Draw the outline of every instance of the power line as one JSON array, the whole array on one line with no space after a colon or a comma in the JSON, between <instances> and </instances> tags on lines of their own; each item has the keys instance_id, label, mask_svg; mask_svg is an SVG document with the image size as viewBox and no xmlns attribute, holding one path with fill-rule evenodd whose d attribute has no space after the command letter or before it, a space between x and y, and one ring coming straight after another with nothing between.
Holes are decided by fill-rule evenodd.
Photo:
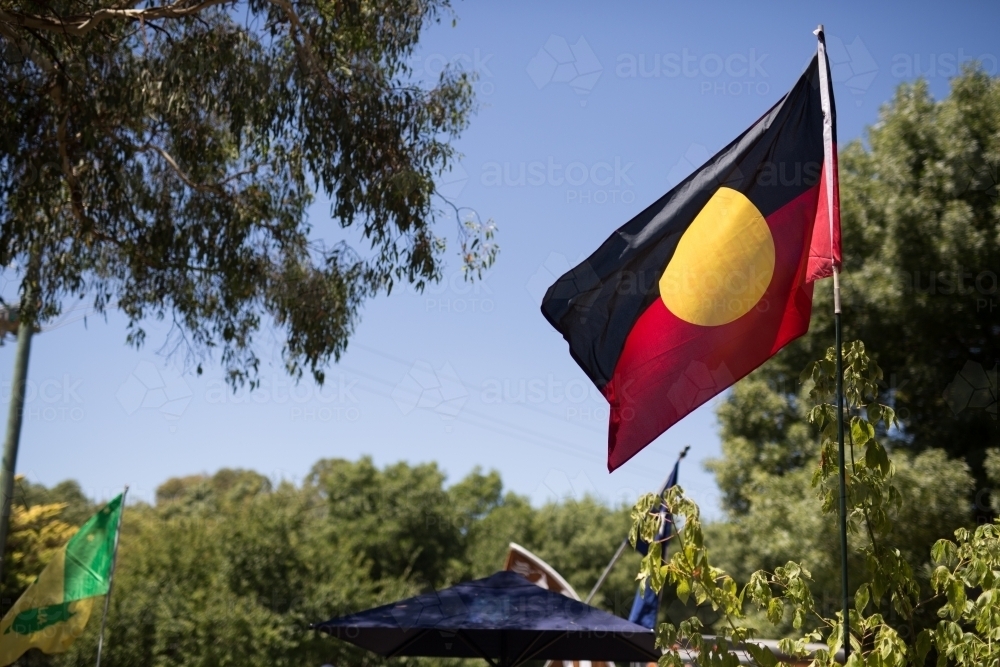
<instances>
[{"instance_id":1,"label":"power line","mask_svg":"<svg viewBox=\"0 0 1000 667\"><path fill-rule=\"evenodd\" d=\"M604 430L579 423L564 421L557 415L531 404L518 402L511 402L510 405L526 409L549 418L558 420L565 425L572 425L582 429L602 434ZM414 362L405 360L388 353L383 352L359 343L352 343L352 345L372 354L379 356L404 366L411 367ZM459 383L471 391L481 393L481 388L465 382L459 378Z\"/></svg>"},{"instance_id":2,"label":"power line","mask_svg":"<svg viewBox=\"0 0 1000 667\"><path fill-rule=\"evenodd\" d=\"M602 436L606 434L605 430L564 419L548 411L533 405L521 402L511 402L504 404L526 409L551 419L558 420L562 426L571 425ZM414 363L391 354L360 343L352 343L353 346L408 368L412 368ZM457 382L472 392L481 393L481 388L472 385L456 377ZM498 422L505 426L528 431L528 429L484 415L483 418ZM667 457L666 453L651 448L650 452L659 457ZM553 441L573 447L577 446L552 437ZM377 378L372 378L379 382L396 387L393 383ZM349 370L344 365L339 367Z\"/></svg>"},{"instance_id":3,"label":"power line","mask_svg":"<svg viewBox=\"0 0 1000 667\"><path fill-rule=\"evenodd\" d=\"M580 445L523 427L476 411L470 408L463 407L455 416L456 420L463 421L475 426L496 432L509 437L532 438L536 443L551 448L557 448L562 453L592 460L601 460L592 454L580 450ZM395 388L396 384L364 372L344 366L340 366L346 371L382 385ZM380 392L370 388L365 388L372 393L392 399L391 392ZM485 424L478 424L465 418L469 416L494 424L492 427ZM507 433L500 433L496 427L507 429Z\"/></svg>"}]
</instances>

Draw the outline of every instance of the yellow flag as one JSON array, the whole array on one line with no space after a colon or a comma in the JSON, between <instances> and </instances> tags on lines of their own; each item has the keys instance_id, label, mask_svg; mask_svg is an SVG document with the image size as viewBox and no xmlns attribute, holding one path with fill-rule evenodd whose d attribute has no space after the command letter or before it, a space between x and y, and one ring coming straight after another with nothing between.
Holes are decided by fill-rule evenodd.
<instances>
[{"instance_id":1,"label":"yellow flag","mask_svg":"<svg viewBox=\"0 0 1000 667\"><path fill-rule=\"evenodd\" d=\"M56 554L34 583L26 590L0 622L0 667L11 664L30 648L37 648L47 653L65 652L74 640L82 634L90 617L95 600L109 591L114 552L122 506L123 496L119 495L86 522L61 551Z\"/></svg>"},{"instance_id":2,"label":"yellow flag","mask_svg":"<svg viewBox=\"0 0 1000 667\"><path fill-rule=\"evenodd\" d=\"M66 651L71 643L82 633L90 616L95 598L91 597L67 602L63 600L65 553L64 549L57 554L35 582L18 600L0 622L0 667L11 664L30 648L37 648L47 653L57 653Z\"/></svg>"}]
</instances>

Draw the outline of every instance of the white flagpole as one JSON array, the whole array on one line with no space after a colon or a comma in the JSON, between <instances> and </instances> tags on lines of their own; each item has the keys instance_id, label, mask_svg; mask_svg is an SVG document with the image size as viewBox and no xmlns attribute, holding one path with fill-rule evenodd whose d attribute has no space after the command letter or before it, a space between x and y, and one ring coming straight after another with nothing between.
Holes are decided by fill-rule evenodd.
<instances>
[{"instance_id":1,"label":"white flagpole","mask_svg":"<svg viewBox=\"0 0 1000 667\"><path fill-rule=\"evenodd\" d=\"M105 598L97 651L96 663L96 667L100 667L105 629L109 606L113 585L113 579L116 565L118 548L121 528L125 507L126 498L129 487L126 485L123 492L113 547L112 558L109 574L109 587Z\"/></svg>"},{"instance_id":2,"label":"white flagpole","mask_svg":"<svg viewBox=\"0 0 1000 667\"><path fill-rule=\"evenodd\" d=\"M839 474L840 494L839 498L843 624L843 647L845 664L849 658L851 649L850 610L848 575L848 550L846 516L846 472L845 455L841 308L839 268L836 264L834 230L833 143L832 93L830 88L824 28L821 23L814 33L818 39L818 57L821 103L823 114L824 166L833 280L836 360L836 397L838 418Z\"/></svg>"}]
</instances>

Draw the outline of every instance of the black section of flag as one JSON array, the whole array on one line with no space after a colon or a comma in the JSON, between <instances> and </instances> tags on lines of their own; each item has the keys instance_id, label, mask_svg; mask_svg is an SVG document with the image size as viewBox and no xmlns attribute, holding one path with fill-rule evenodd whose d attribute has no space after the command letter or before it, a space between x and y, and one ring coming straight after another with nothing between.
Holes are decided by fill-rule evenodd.
<instances>
[{"instance_id":1,"label":"black section of flag","mask_svg":"<svg viewBox=\"0 0 1000 667\"><path fill-rule=\"evenodd\" d=\"M541 308L546 319L567 339L572 356L601 390L612 377L621 352L636 319L659 294L658 281L675 251L681 236L719 187L725 186L742 192L765 217L817 184L823 161L822 124L823 117L820 100L818 60L815 56L792 90L751 127L681 183L621 227L584 262L560 278L546 293Z\"/></svg>"}]
</instances>

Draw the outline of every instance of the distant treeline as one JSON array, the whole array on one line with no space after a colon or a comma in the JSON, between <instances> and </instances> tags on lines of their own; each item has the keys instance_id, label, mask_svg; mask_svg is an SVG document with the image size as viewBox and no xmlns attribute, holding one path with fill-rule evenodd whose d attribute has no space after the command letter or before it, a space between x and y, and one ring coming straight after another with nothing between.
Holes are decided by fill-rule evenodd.
<instances>
[{"instance_id":1,"label":"distant treeline","mask_svg":"<svg viewBox=\"0 0 1000 667\"><path fill-rule=\"evenodd\" d=\"M509 542L514 541L542 556L585 596L629 530L629 507L610 507L590 497L532 507L527 498L504 490L499 474L476 471L450 486L436 464L395 464L379 470L368 458L358 461L320 460L301 486L273 483L255 471L223 469L211 476L199 475L170 479L157 488L155 504L137 503L126 508L102 665L108 667L146 665L338 665L383 664L384 660L307 629L310 623L384 603L422 591L489 574L501 568ZM65 502L59 517L77 526L98 508L72 480L48 489L21 479L17 504L21 509ZM625 617L633 600L639 557L631 553L618 564L594 603ZM18 663L24 665L92 665L99 622L92 618L86 634L63 656L47 656L33 650ZM4 611L43 565L44 557L18 559L31 573L14 568L5 573ZM28 535L13 535L11 550L24 549Z\"/></svg>"}]
</instances>

